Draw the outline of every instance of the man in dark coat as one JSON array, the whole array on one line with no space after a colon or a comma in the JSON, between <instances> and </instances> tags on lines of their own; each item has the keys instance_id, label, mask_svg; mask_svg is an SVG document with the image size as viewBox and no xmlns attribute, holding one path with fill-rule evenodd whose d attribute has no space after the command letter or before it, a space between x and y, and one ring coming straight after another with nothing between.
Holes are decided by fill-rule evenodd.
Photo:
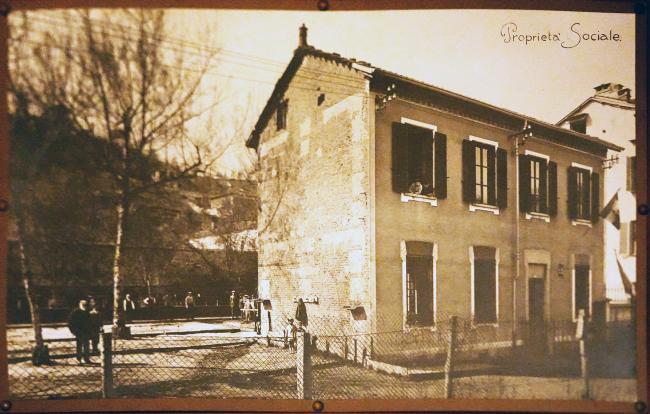
<instances>
[{"instance_id":1,"label":"man in dark coat","mask_svg":"<svg viewBox=\"0 0 650 414\"><path fill-rule=\"evenodd\" d=\"M81 300L78 307L71 312L68 319L68 325L69 329L76 339L76 355L78 363L82 363L82 357L84 363L92 363L89 357L89 345L91 330L91 322L88 310L88 304L86 300Z\"/></svg>"},{"instance_id":2,"label":"man in dark coat","mask_svg":"<svg viewBox=\"0 0 650 414\"><path fill-rule=\"evenodd\" d=\"M102 328L102 322L101 315L97 306L96 300L93 298L89 298L89 309L90 335L90 339L92 347L92 355L99 355L99 351L98 346L99 342L99 338Z\"/></svg>"},{"instance_id":3,"label":"man in dark coat","mask_svg":"<svg viewBox=\"0 0 650 414\"><path fill-rule=\"evenodd\" d=\"M299 298L296 310L295 317L296 321L300 322L302 326L307 326L308 322L308 319L306 307L302 298Z\"/></svg>"}]
</instances>

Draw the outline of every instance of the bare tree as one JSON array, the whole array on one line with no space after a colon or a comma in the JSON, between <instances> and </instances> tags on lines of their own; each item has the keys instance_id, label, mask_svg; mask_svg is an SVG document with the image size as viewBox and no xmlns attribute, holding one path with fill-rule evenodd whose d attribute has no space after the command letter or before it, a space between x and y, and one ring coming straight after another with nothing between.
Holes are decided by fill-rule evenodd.
<instances>
[{"instance_id":1,"label":"bare tree","mask_svg":"<svg viewBox=\"0 0 650 414\"><path fill-rule=\"evenodd\" d=\"M21 46L14 44L12 50L20 65L13 61L12 89L24 91L32 103L41 107L57 104L68 108L76 128L107 140L101 159L113 183L116 221L112 270L113 284L113 329L118 335L127 334L120 304L125 277L122 270L123 246L129 237L129 215L135 200L143 194L153 192L177 180L205 172L210 166L203 157L205 146L188 134L188 124L219 102L215 96L205 108L197 108L203 78L212 63L214 52L207 49L203 53L190 55L183 49L165 47L165 16L162 10L120 10L103 13L86 11L63 14L64 22L55 30L44 30L36 40L26 40L28 52L15 50ZM13 25L12 37L20 38L28 26L24 21ZM165 168L157 161L162 150L169 154L173 167ZM40 25L36 24L30 32L38 34ZM32 15L23 15L23 19L29 20Z\"/></svg>"}]
</instances>

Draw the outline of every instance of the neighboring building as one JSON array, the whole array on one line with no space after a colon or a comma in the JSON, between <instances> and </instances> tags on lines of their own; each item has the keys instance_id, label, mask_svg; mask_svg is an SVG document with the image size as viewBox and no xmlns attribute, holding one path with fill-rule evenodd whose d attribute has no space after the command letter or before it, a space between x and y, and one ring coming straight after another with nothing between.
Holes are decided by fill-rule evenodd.
<instances>
[{"instance_id":1,"label":"neighboring building","mask_svg":"<svg viewBox=\"0 0 650 414\"><path fill-rule=\"evenodd\" d=\"M575 319L580 308L591 314L595 303L605 301L603 273L603 222L598 215L602 206L602 165L608 151L622 150L619 146L497 107L333 53L326 53L308 45L305 26L300 29L299 45L271 96L246 144L259 153L259 192L261 211L258 221L259 295L268 301L262 322L263 331L281 329L295 312L297 297L305 298L310 328L316 333L380 332L416 328L433 329L437 322L456 314L488 329L502 326L497 340L509 340L511 320L537 322ZM517 166L513 136L529 126L533 131L521 148ZM517 245L521 264L517 269Z\"/></svg>"},{"instance_id":2,"label":"neighboring building","mask_svg":"<svg viewBox=\"0 0 650 414\"><path fill-rule=\"evenodd\" d=\"M622 153L608 152L608 158L616 160L607 164L604 174L604 190L603 199L605 204L614 197L618 197L618 207L620 211L620 229L610 222L605 225L604 260L607 297L614 304L630 301L625 292L617 262L616 252L620 252L620 262L625 272L632 282L636 281L636 171L635 137L636 137L635 101L631 96L631 90L619 84L605 83L595 87L594 95L588 98L558 122L557 125L590 135L599 137L623 147Z\"/></svg>"}]
</instances>

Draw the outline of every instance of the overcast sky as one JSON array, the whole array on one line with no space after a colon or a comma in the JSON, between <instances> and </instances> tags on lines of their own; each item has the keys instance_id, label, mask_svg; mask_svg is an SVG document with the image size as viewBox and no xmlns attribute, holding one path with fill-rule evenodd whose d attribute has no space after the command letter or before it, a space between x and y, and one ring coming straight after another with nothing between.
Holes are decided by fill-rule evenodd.
<instances>
[{"instance_id":1,"label":"overcast sky","mask_svg":"<svg viewBox=\"0 0 650 414\"><path fill-rule=\"evenodd\" d=\"M221 162L223 170L236 170L251 163L252 158L243 144L278 78L297 47L299 26L304 23L308 28L308 43L322 50L367 61L376 66L492 104L554 123L593 93L593 86L607 82L623 83L634 91L634 16L630 14L579 13L573 12L441 10L350 12L317 12L170 10L168 16L171 37L221 49L217 67L206 77L203 107L215 100L214 88L218 87L223 101L209 117L224 130L232 130L233 119L238 126L234 145ZM602 40L583 40L583 34L607 37ZM239 123L244 108L245 121Z\"/></svg>"}]
</instances>

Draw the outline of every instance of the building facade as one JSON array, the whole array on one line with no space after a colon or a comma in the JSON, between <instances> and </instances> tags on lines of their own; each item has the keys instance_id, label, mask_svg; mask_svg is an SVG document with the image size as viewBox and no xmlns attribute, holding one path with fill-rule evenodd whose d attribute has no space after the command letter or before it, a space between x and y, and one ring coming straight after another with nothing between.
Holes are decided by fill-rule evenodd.
<instances>
[{"instance_id":1,"label":"building facade","mask_svg":"<svg viewBox=\"0 0 650 414\"><path fill-rule=\"evenodd\" d=\"M602 206L602 166L608 150L622 149L605 141L508 111L333 53L326 53L308 45L304 25L293 57L274 90L246 144L259 154L260 174L258 178L261 212L258 221L259 295L266 300L262 331L278 332L294 314L298 297L306 302L310 330L321 334L381 332L433 328L452 314L488 327L513 326L512 321L574 320L580 309L592 314L594 304L605 299L603 275L603 221L597 216Z\"/></svg>"},{"instance_id":2,"label":"building facade","mask_svg":"<svg viewBox=\"0 0 650 414\"><path fill-rule=\"evenodd\" d=\"M617 259L632 282L636 281L636 167L635 140L636 134L635 101L631 95L630 89L616 83L606 83L594 87L595 94L588 98L558 122L557 125L605 139L624 148L620 153L610 151L607 157L613 161L606 164L604 175L604 188L603 199L605 203L615 198L618 205L618 223L606 222L604 230L604 260L607 297L614 303L628 301L629 297L624 288Z\"/></svg>"}]
</instances>

